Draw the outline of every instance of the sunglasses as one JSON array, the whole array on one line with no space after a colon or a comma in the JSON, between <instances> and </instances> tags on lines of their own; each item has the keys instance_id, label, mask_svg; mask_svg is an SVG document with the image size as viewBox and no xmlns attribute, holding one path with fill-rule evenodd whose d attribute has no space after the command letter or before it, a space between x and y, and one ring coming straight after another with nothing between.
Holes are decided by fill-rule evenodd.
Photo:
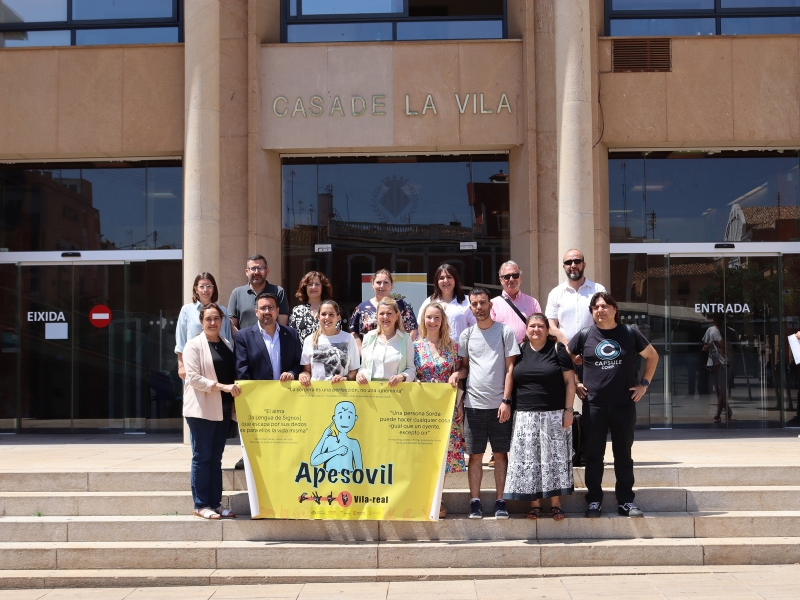
<instances>
[{"instance_id":1,"label":"sunglasses","mask_svg":"<svg viewBox=\"0 0 800 600\"><path fill-rule=\"evenodd\" d=\"M518 272L516 273L512 273L499 276L502 280L507 281L512 278L515 280L519 279L521 274Z\"/></svg>"},{"instance_id":2,"label":"sunglasses","mask_svg":"<svg viewBox=\"0 0 800 600\"><path fill-rule=\"evenodd\" d=\"M563 263L564 266L569 266L573 264L578 265L582 264L584 262L583 259L573 259L569 260L565 260Z\"/></svg>"}]
</instances>

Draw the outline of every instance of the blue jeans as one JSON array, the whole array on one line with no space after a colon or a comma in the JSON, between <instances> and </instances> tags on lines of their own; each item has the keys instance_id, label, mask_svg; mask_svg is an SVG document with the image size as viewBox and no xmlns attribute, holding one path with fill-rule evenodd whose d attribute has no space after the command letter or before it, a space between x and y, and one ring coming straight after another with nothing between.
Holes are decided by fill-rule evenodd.
<instances>
[{"instance_id":1,"label":"blue jeans","mask_svg":"<svg viewBox=\"0 0 800 600\"><path fill-rule=\"evenodd\" d=\"M215 509L221 505L222 491L222 482L221 461L225 446L231 417L230 413L223 413L223 421L212 421L200 418L186 417L190 433L192 451L191 486L195 509L208 508Z\"/></svg>"}]
</instances>

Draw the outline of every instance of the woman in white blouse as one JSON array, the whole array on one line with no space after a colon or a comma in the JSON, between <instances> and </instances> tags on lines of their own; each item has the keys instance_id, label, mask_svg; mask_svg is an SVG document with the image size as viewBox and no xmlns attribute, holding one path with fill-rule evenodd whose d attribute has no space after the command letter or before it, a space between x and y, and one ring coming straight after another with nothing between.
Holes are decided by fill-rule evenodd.
<instances>
[{"instance_id":1,"label":"woman in white blouse","mask_svg":"<svg viewBox=\"0 0 800 600\"><path fill-rule=\"evenodd\" d=\"M415 373L413 342L410 335L403 330L400 317L400 311L395 300L390 297L385 297L377 303L377 316L378 328L367 333L362 340L362 351L361 366L355 380L361 385L365 385L370 381L388 381L388 386L393 387L400 383L414 381Z\"/></svg>"},{"instance_id":2,"label":"woman in white blouse","mask_svg":"<svg viewBox=\"0 0 800 600\"><path fill-rule=\"evenodd\" d=\"M449 325L451 339L456 343L458 343L461 332L477 322L471 311L468 300L462 288L457 270L452 265L445 263L438 267L433 278L433 294L423 302L419 310L417 321L421 323L424 318L426 308L433 302L438 302L444 307Z\"/></svg>"}]
</instances>

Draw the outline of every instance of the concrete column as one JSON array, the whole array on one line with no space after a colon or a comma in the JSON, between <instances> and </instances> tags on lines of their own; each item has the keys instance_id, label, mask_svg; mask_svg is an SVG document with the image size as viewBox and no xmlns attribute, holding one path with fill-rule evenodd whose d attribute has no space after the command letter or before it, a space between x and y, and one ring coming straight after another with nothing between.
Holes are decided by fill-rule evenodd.
<instances>
[{"instance_id":1,"label":"concrete column","mask_svg":"<svg viewBox=\"0 0 800 600\"><path fill-rule=\"evenodd\" d=\"M191 298L191 285L197 273L207 270L218 277L220 262L220 15L220 0L194 0L185 3L184 29L185 43L185 139L183 169L184 173L184 240L183 245L184 299L187 303Z\"/></svg>"},{"instance_id":2,"label":"concrete column","mask_svg":"<svg viewBox=\"0 0 800 600\"><path fill-rule=\"evenodd\" d=\"M558 242L559 258L567 250L574 247L589 252L595 251L594 236L594 217L592 135L592 104L591 33L590 0L558 0L554 2L555 30L558 198ZM558 281L563 277L561 267L557 264L551 267L558 270Z\"/></svg>"},{"instance_id":3,"label":"concrete column","mask_svg":"<svg viewBox=\"0 0 800 600\"><path fill-rule=\"evenodd\" d=\"M184 26L185 48L185 137L183 166L184 188L183 283L184 302L191 301L191 287L197 272L208 271L218 277L220 264L220 11L219 0L193 0L185 3ZM184 443L189 443L188 428L184 421Z\"/></svg>"}]
</instances>

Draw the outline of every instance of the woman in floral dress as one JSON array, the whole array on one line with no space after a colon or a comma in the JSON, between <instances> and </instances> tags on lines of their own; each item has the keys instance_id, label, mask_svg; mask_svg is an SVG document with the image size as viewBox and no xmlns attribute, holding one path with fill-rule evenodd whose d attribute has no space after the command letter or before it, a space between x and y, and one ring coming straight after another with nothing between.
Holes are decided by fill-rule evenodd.
<instances>
[{"instance_id":1,"label":"woman in floral dress","mask_svg":"<svg viewBox=\"0 0 800 600\"><path fill-rule=\"evenodd\" d=\"M457 352L457 344L451 340L447 315L443 306L437 302L432 302L426 308L419 322L421 337L414 342L414 359L417 381L424 382L448 383L450 376L460 368L460 359ZM446 473L462 472L466 470L464 454L464 442L462 432L463 406L456 401L447 452ZM439 517L444 518L447 513L445 508L441 505ZM453 388L458 385L453 383Z\"/></svg>"},{"instance_id":2,"label":"woman in floral dress","mask_svg":"<svg viewBox=\"0 0 800 600\"><path fill-rule=\"evenodd\" d=\"M378 328L377 311L378 304L382 299L390 296L393 285L392 273L385 269L381 269L372 276L372 286L375 293L374 297L358 305L353 314L350 321L350 332L356 339L360 349L364 336L369 332ZM418 326L412 307L402 299L397 299L396 303L399 311L403 330L410 335L412 340L416 339Z\"/></svg>"}]
</instances>

